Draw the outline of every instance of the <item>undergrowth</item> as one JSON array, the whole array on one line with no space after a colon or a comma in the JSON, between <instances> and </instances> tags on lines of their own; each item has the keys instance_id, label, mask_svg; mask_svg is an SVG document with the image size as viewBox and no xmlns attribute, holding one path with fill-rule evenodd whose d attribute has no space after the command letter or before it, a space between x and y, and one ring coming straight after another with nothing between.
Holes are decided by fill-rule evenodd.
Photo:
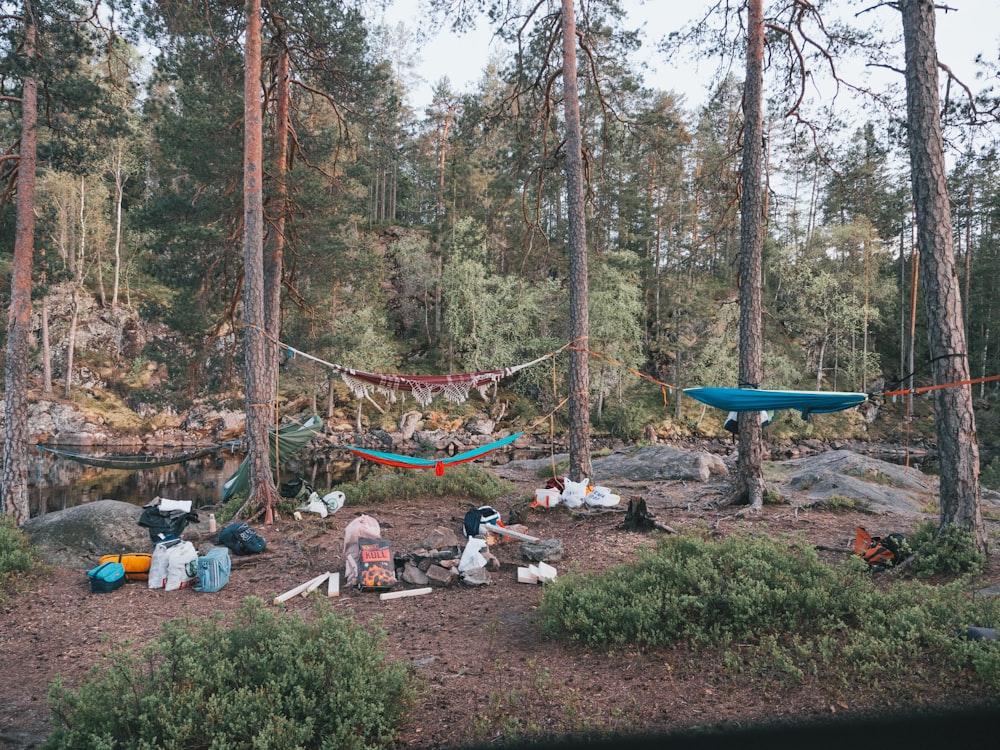
<instances>
[{"instance_id":1,"label":"undergrowth","mask_svg":"<svg viewBox=\"0 0 1000 750\"><path fill-rule=\"evenodd\" d=\"M811 674L828 674L845 681L852 675L908 674L914 679L964 679L963 670L971 668L986 690L1000 696L1000 641L969 641L961 636L969 626L1000 628L1000 601L995 597L972 597L964 580L935 585L874 574L858 556L836 566L822 562L813 548L791 540L734 536L718 541L689 534L665 537L654 550L640 551L637 561L593 574L568 574L547 585L539 607L543 630L553 637L578 641L591 646L640 645L718 650L722 663L735 672L780 671L795 681Z\"/></svg>"},{"instance_id":2,"label":"undergrowth","mask_svg":"<svg viewBox=\"0 0 1000 750\"><path fill-rule=\"evenodd\" d=\"M4 598L3 593L8 590L17 573L29 570L37 564L37 558L25 534L15 526L11 518L4 514L0 514L0 585L0 599Z\"/></svg>"},{"instance_id":3,"label":"undergrowth","mask_svg":"<svg viewBox=\"0 0 1000 750\"><path fill-rule=\"evenodd\" d=\"M440 497L457 496L486 502L495 500L516 490L516 485L479 466L459 466L447 468L442 476L436 476L433 470L390 470L374 472L359 482L340 486L346 497L345 506L365 505L390 500L406 500L432 496Z\"/></svg>"},{"instance_id":4,"label":"undergrowth","mask_svg":"<svg viewBox=\"0 0 1000 750\"><path fill-rule=\"evenodd\" d=\"M303 748L377 749L393 747L399 726L408 718L414 694L405 666L385 660L384 635L376 626L367 629L338 614L321 600L311 623L296 613L270 612L259 598L247 597L235 613L232 625L225 626L219 614L212 618L180 618L164 623L160 638L137 650L127 644L118 645L74 691L57 681L49 687L54 728L42 747L46 750L100 748L104 750L179 750L183 748Z\"/></svg>"}]
</instances>

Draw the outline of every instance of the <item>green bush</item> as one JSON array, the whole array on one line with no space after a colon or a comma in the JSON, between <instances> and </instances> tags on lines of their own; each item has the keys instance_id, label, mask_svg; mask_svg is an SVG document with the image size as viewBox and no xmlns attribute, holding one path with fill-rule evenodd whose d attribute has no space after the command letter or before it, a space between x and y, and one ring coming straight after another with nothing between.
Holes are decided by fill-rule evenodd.
<instances>
[{"instance_id":1,"label":"green bush","mask_svg":"<svg viewBox=\"0 0 1000 750\"><path fill-rule=\"evenodd\" d=\"M908 539L909 547L918 554L911 564L911 571L918 577L922 578L940 574L947 575L980 573L985 565L985 556L976 549L974 536L971 531L949 523L942 528L935 521L925 521L920 524L915 532Z\"/></svg>"},{"instance_id":2,"label":"green bush","mask_svg":"<svg viewBox=\"0 0 1000 750\"><path fill-rule=\"evenodd\" d=\"M413 695L404 665L386 663L381 630L369 631L318 603L313 622L306 622L300 615L266 609L262 600L249 596L235 612L233 625L224 627L220 616L199 620L187 617L165 622L161 637L139 650L121 644L72 692L58 681L49 687L54 729L43 745L46 750L71 749L176 750L199 747L231 750L270 748L376 748L392 746L398 726L408 717Z\"/></svg>"},{"instance_id":3,"label":"green bush","mask_svg":"<svg viewBox=\"0 0 1000 750\"><path fill-rule=\"evenodd\" d=\"M969 666L987 688L1000 692L1000 642L971 642L959 637L968 626L993 627L1000 625L1000 601L995 597L971 597L964 582L932 586L919 581L873 578L867 565L856 555L836 567L820 561L814 549L791 540L732 536L717 541L686 534L664 537L656 549L639 552L635 562L596 573L565 575L545 586L539 609L543 630L559 640L577 640L592 646L618 645L631 647L644 645L714 649L729 670L779 670L798 680L804 675L824 673L847 684L854 675L908 674L911 679L947 679L942 670L952 669L951 678L960 680Z\"/></svg>"},{"instance_id":4,"label":"green bush","mask_svg":"<svg viewBox=\"0 0 1000 750\"><path fill-rule=\"evenodd\" d=\"M28 570L37 565L37 560L28 540L24 533L16 527L8 516L0 514L0 581L6 586L17 572Z\"/></svg>"}]
</instances>

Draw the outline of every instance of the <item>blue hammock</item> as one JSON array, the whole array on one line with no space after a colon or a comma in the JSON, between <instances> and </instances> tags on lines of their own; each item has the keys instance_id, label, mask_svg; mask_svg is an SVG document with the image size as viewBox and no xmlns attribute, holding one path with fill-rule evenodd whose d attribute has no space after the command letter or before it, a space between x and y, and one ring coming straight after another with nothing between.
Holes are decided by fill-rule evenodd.
<instances>
[{"instance_id":1,"label":"blue hammock","mask_svg":"<svg viewBox=\"0 0 1000 750\"><path fill-rule=\"evenodd\" d=\"M795 409L801 412L806 420L811 413L827 413L843 410L862 403L868 399L867 394L856 392L765 390L745 388L702 387L684 389L683 393L701 402L720 409L733 412L790 409Z\"/></svg>"},{"instance_id":2,"label":"blue hammock","mask_svg":"<svg viewBox=\"0 0 1000 750\"><path fill-rule=\"evenodd\" d=\"M524 433L518 432L495 442L447 458L433 459L419 458L387 453L350 446L345 446L347 450L356 455L387 465L401 468L434 469L437 476L443 475L445 466L467 462L493 451L514 441Z\"/></svg>"}]
</instances>

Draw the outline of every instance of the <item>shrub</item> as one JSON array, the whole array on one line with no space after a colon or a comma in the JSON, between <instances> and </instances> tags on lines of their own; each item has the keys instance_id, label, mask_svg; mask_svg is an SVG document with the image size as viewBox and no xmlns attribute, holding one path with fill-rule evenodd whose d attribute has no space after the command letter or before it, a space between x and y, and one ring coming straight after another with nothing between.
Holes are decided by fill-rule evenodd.
<instances>
[{"instance_id":1,"label":"shrub","mask_svg":"<svg viewBox=\"0 0 1000 750\"><path fill-rule=\"evenodd\" d=\"M267 610L260 599L248 596L235 613L233 625L224 627L220 615L206 619L180 618L164 623L161 637L136 651L124 643L108 655L109 663L97 666L74 692L57 682L49 687L54 729L43 745L47 750L78 748L173 750L183 748L375 748L392 746L397 728L407 718L413 697L405 666L385 662L382 631L370 632L319 604L313 622L306 622L300 615Z\"/></svg>"},{"instance_id":2,"label":"shrub","mask_svg":"<svg viewBox=\"0 0 1000 750\"><path fill-rule=\"evenodd\" d=\"M14 573L31 569L38 562L27 538L22 531L15 527L10 517L0 514L0 580L6 587Z\"/></svg>"},{"instance_id":3,"label":"shrub","mask_svg":"<svg viewBox=\"0 0 1000 750\"><path fill-rule=\"evenodd\" d=\"M994 597L971 597L964 581L935 585L909 580L874 580L867 565L856 555L836 567L822 562L813 549L788 540L732 536L716 541L689 535L664 537L656 549L640 552L637 561L593 574L566 575L545 586L539 609L543 629L555 638L577 640L590 645L649 645L718 650L727 670L778 670L797 680L808 674L825 673L848 684L856 676L875 681L889 675L907 674L909 679L966 679L969 667L985 687L1000 692L1000 641L968 641L961 637L968 625L995 628L1000 624L1000 600Z\"/></svg>"},{"instance_id":4,"label":"shrub","mask_svg":"<svg viewBox=\"0 0 1000 750\"><path fill-rule=\"evenodd\" d=\"M985 564L985 556L976 549L974 536L971 531L949 523L941 529L935 521L925 521L919 525L915 533L908 538L909 546L918 554L912 564L911 571L918 577L928 577L939 574L950 575L976 573L981 572Z\"/></svg>"},{"instance_id":5,"label":"shrub","mask_svg":"<svg viewBox=\"0 0 1000 750\"><path fill-rule=\"evenodd\" d=\"M829 604L845 597L845 582L817 559L814 549L793 547L788 541L731 537L715 542L688 535L664 537L656 551L641 551L636 562L604 571L598 576L564 576L545 588L540 608L545 629L552 634L567 633L573 638L590 643L642 643L662 646L684 640L704 644L720 643L730 638L744 638L762 632L783 632L810 622L818 626L832 618Z\"/></svg>"}]
</instances>

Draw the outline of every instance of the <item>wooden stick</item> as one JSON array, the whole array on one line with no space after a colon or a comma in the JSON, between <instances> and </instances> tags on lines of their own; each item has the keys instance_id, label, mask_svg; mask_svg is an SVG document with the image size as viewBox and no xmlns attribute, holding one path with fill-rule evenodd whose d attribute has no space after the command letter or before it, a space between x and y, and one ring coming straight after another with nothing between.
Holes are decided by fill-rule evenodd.
<instances>
[{"instance_id":1,"label":"wooden stick","mask_svg":"<svg viewBox=\"0 0 1000 750\"><path fill-rule=\"evenodd\" d=\"M385 600L407 597L423 595L433 591L432 587L424 587L424 588L396 591L383 593L379 595L379 599L384 601Z\"/></svg>"},{"instance_id":2,"label":"wooden stick","mask_svg":"<svg viewBox=\"0 0 1000 750\"><path fill-rule=\"evenodd\" d=\"M317 586L331 574L328 572L322 575L308 581L274 598L273 603L278 604L288 600L301 593L314 583Z\"/></svg>"},{"instance_id":3,"label":"wooden stick","mask_svg":"<svg viewBox=\"0 0 1000 750\"><path fill-rule=\"evenodd\" d=\"M330 577L332 573L328 572L324 574L313 579L302 593L303 597L317 588L322 583Z\"/></svg>"},{"instance_id":4,"label":"wooden stick","mask_svg":"<svg viewBox=\"0 0 1000 750\"><path fill-rule=\"evenodd\" d=\"M539 538L518 532L504 527L500 527L490 523L480 523L480 527L501 536L509 536L523 541L532 542L538 542Z\"/></svg>"}]
</instances>

